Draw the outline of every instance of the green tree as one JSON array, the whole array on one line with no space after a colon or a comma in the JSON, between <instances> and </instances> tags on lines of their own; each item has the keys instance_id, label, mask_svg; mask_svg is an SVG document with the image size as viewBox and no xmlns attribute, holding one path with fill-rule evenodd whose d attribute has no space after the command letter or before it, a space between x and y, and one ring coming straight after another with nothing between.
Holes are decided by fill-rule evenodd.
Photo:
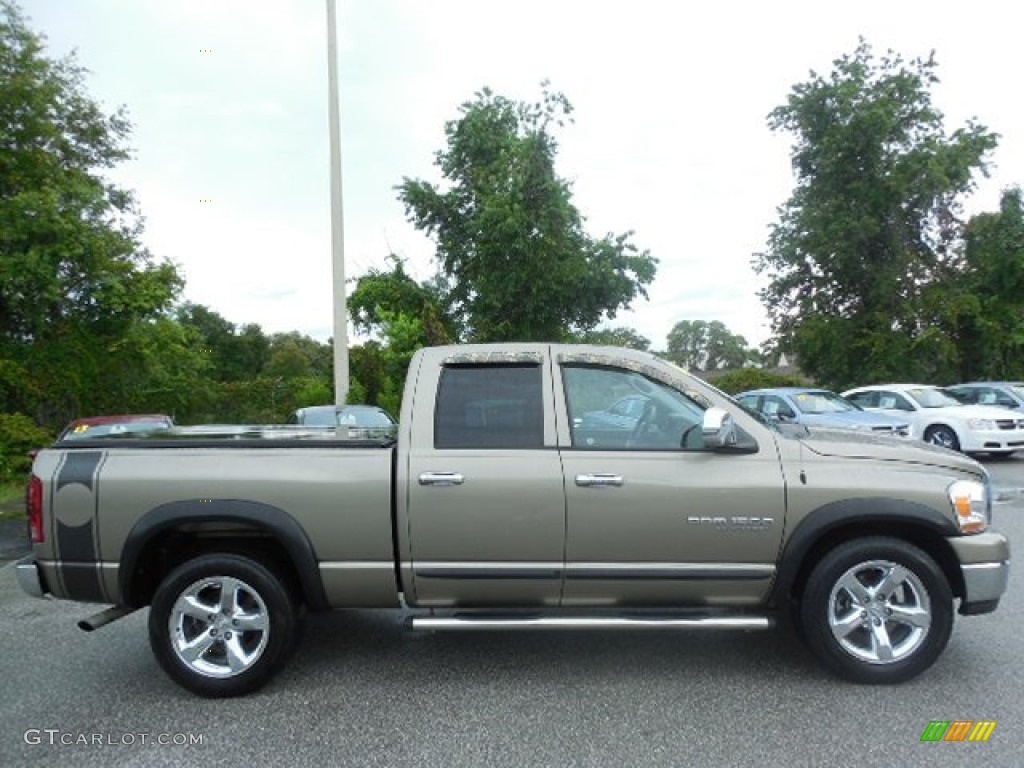
<instances>
[{"instance_id":1,"label":"green tree","mask_svg":"<svg viewBox=\"0 0 1024 768\"><path fill-rule=\"evenodd\" d=\"M324 344L308 336L295 332L273 334L270 338L269 357L262 371L263 375L272 377L295 378L312 377L326 380L330 376L333 366L332 349L330 345Z\"/></svg>"},{"instance_id":2,"label":"green tree","mask_svg":"<svg viewBox=\"0 0 1024 768\"><path fill-rule=\"evenodd\" d=\"M740 368L756 357L756 353L748 347L746 339L741 335L732 333L721 321L684 320L676 323L668 334L668 358L679 365L689 369L709 371L724 369Z\"/></svg>"},{"instance_id":3,"label":"green tree","mask_svg":"<svg viewBox=\"0 0 1024 768\"><path fill-rule=\"evenodd\" d=\"M264 333L258 324L247 324L239 328L215 311L205 306L186 302L176 309L176 317L179 322L196 330L198 347L211 361L210 375L217 381L236 381L252 379L259 375L269 361L271 341Z\"/></svg>"},{"instance_id":4,"label":"green tree","mask_svg":"<svg viewBox=\"0 0 1024 768\"><path fill-rule=\"evenodd\" d=\"M427 345L444 345L458 340L459 334L458 324L449 311L447 290L442 280L436 279L431 282L419 283L405 272L403 260L393 254L388 258L394 264L390 272L374 269L357 279L356 287L347 302L348 311L357 330L367 333L381 333L386 323L384 316L398 314L417 318L422 326Z\"/></svg>"},{"instance_id":5,"label":"green tree","mask_svg":"<svg viewBox=\"0 0 1024 768\"><path fill-rule=\"evenodd\" d=\"M972 121L948 135L929 92L937 80L935 58L906 61L892 52L878 59L863 40L854 52L835 61L830 75L811 74L809 80L794 87L786 102L769 115L770 128L793 135L792 160L797 186L771 230L767 251L754 255L754 268L770 280L760 295L784 351L796 351L801 368L819 380L840 388L869 380L942 377L955 359L955 347L940 330L933 287L954 278L963 228L959 221L961 197L973 188L975 172L985 171L987 154L996 146L996 136Z\"/></svg>"},{"instance_id":6,"label":"green tree","mask_svg":"<svg viewBox=\"0 0 1024 768\"><path fill-rule=\"evenodd\" d=\"M0 4L0 213L0 362L21 368L30 397L15 405L33 408L35 418L55 426L72 415L98 407L108 395L97 381L116 355L116 348L138 323L155 319L168 307L183 284L173 265L154 259L140 243L141 224L132 195L107 180L105 171L127 158L128 122L122 110L107 116L85 91L83 71L72 56L54 61L44 55L42 38L28 28L16 4L2 0Z\"/></svg>"},{"instance_id":7,"label":"green tree","mask_svg":"<svg viewBox=\"0 0 1024 768\"><path fill-rule=\"evenodd\" d=\"M398 189L411 223L435 239L441 272L450 282L450 300L456 317L465 322L469 341L556 340L590 330L645 293L656 272L656 260L630 242L632 233L593 238L584 233L584 219L572 203L570 184L555 173L554 161L558 146L553 132L571 118L572 107L564 95L549 91L545 83L542 100L534 105L512 101L485 89L461 106L459 118L445 124L447 146L436 154L436 162L448 186L444 191L425 181L406 178Z\"/></svg>"},{"instance_id":8,"label":"green tree","mask_svg":"<svg viewBox=\"0 0 1024 768\"><path fill-rule=\"evenodd\" d=\"M1004 191L998 212L978 214L970 219L966 228L965 261L961 275L951 290L944 291L938 298L947 321L949 334L957 348L959 365L956 378L962 381L977 379L1024 379L1024 205L1020 188Z\"/></svg>"},{"instance_id":9,"label":"green tree","mask_svg":"<svg viewBox=\"0 0 1024 768\"><path fill-rule=\"evenodd\" d=\"M591 330L581 334L572 340L580 343L626 347L642 351L650 351L650 340L638 333L635 329L627 327L608 328Z\"/></svg>"}]
</instances>

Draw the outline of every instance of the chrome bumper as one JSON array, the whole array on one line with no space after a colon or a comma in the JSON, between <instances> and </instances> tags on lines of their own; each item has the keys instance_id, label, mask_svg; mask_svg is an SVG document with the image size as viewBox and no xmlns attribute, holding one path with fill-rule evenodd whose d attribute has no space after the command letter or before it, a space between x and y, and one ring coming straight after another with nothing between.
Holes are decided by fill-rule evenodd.
<instances>
[{"instance_id":1,"label":"chrome bumper","mask_svg":"<svg viewBox=\"0 0 1024 768\"><path fill-rule=\"evenodd\" d=\"M17 562L16 567L16 575L17 581L22 590L31 596L39 598L44 598L45 591L38 567L31 555Z\"/></svg>"},{"instance_id":2,"label":"chrome bumper","mask_svg":"<svg viewBox=\"0 0 1024 768\"><path fill-rule=\"evenodd\" d=\"M1009 572L1009 560L983 563L962 564L961 569L965 587L965 594L959 609L960 615L977 615L994 612L1000 599L1007 589Z\"/></svg>"},{"instance_id":3,"label":"chrome bumper","mask_svg":"<svg viewBox=\"0 0 1024 768\"><path fill-rule=\"evenodd\" d=\"M1009 561L960 565L963 574L966 594L965 601L971 603L984 602L999 599L1007 589L1009 573Z\"/></svg>"}]
</instances>

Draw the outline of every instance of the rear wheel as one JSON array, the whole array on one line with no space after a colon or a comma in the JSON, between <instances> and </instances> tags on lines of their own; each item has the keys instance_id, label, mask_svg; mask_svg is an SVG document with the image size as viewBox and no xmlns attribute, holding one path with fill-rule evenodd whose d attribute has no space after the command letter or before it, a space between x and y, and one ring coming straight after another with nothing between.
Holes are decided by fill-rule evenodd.
<instances>
[{"instance_id":1,"label":"rear wheel","mask_svg":"<svg viewBox=\"0 0 1024 768\"><path fill-rule=\"evenodd\" d=\"M823 663L842 677L859 683L886 684L908 680L928 668L938 657L948 643L953 623L953 596L945 576L932 558L922 550L904 541L887 537L870 537L847 542L826 555L811 572L801 605L801 622L808 645Z\"/></svg>"},{"instance_id":2,"label":"rear wheel","mask_svg":"<svg viewBox=\"0 0 1024 768\"><path fill-rule=\"evenodd\" d=\"M935 425L927 429L924 435L924 441L941 447L956 451L960 451L960 442L954 430L948 426L944 425Z\"/></svg>"},{"instance_id":3,"label":"rear wheel","mask_svg":"<svg viewBox=\"0 0 1024 768\"><path fill-rule=\"evenodd\" d=\"M248 693L262 686L275 674L293 647L296 630L296 614L294 604L281 580L262 564L243 556L222 554L201 556L182 564L165 578L155 593L149 617L150 643L159 663L169 676L188 690L206 697L225 697Z\"/></svg>"}]
</instances>

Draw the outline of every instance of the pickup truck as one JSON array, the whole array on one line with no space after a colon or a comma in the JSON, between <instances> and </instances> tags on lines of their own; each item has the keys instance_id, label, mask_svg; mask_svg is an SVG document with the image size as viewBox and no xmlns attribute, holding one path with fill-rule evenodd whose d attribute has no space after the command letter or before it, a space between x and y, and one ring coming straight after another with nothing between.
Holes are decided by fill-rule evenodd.
<instances>
[{"instance_id":1,"label":"pickup truck","mask_svg":"<svg viewBox=\"0 0 1024 768\"><path fill-rule=\"evenodd\" d=\"M198 430L61 442L37 454L27 494L33 553L17 565L18 581L29 594L112 605L79 625L90 630L147 605L149 639L158 662L174 681L202 696L242 695L269 681L292 651L303 612L355 607L400 609L414 628L436 630L759 629L790 621L815 655L838 676L860 683L897 683L928 669L947 645L957 607L961 616L993 612L1007 586L1009 541L991 528L989 476L978 462L947 450L890 438L771 425L711 386L653 355L618 348L544 344L507 344L422 348L411 361L396 437L356 440L328 430L246 429L207 435Z\"/></svg>"}]
</instances>

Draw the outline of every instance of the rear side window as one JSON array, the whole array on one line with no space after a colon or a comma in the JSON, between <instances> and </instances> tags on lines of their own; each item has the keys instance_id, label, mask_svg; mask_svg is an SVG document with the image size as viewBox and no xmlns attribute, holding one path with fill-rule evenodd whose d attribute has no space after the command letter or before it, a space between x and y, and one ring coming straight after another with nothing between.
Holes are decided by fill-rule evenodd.
<instances>
[{"instance_id":1,"label":"rear side window","mask_svg":"<svg viewBox=\"0 0 1024 768\"><path fill-rule=\"evenodd\" d=\"M543 447L543 411L541 366L532 365L482 365L446 366L442 371L435 410L434 447L440 449L531 449Z\"/></svg>"}]
</instances>

